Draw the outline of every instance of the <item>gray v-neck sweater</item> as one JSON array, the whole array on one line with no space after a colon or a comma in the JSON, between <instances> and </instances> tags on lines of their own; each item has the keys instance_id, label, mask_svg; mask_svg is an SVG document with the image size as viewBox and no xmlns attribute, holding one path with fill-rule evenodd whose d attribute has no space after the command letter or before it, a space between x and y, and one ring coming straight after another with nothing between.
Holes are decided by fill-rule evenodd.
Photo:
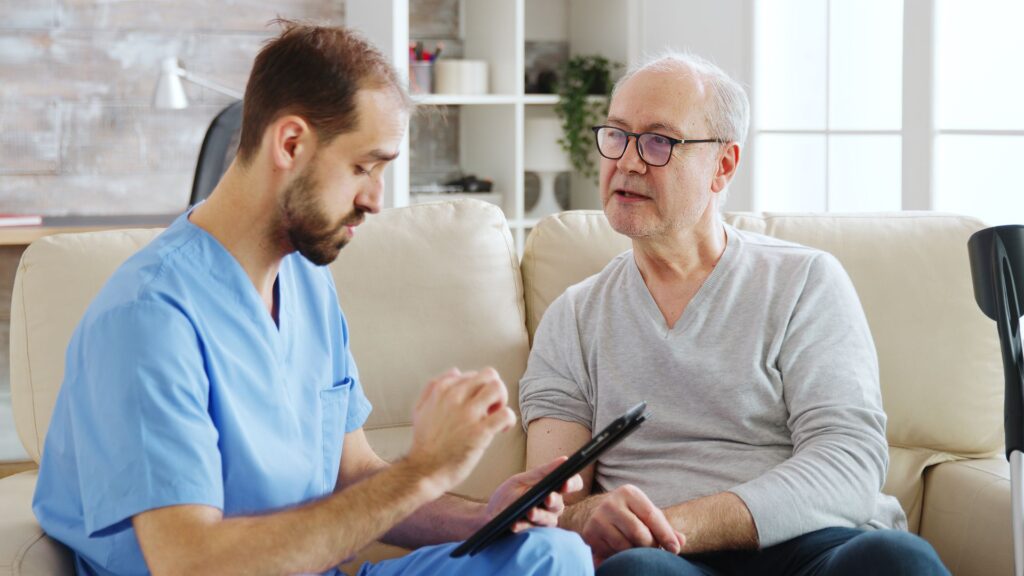
<instances>
[{"instance_id":1,"label":"gray v-neck sweater","mask_svg":"<svg viewBox=\"0 0 1024 576\"><path fill-rule=\"evenodd\" d=\"M651 417L637 431L599 459L594 481L606 491L628 483L639 487L661 508L728 490L739 496L751 510L763 548L824 527L906 527L905 515L894 497L880 494L889 461L875 349L864 314L850 280L836 259L828 253L726 226L727 246L720 260L674 326L669 328L641 277L631 250L617 256L602 272L566 290L548 309L536 333L527 371L520 384L520 402L524 425L545 416L576 423L598 431L639 401L646 400Z\"/></svg>"}]
</instances>

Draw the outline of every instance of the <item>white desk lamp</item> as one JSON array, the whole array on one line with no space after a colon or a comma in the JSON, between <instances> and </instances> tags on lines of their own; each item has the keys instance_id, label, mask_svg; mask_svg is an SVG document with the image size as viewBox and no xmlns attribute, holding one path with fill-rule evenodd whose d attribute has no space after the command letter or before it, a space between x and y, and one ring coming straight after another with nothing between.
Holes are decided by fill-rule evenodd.
<instances>
[{"instance_id":1,"label":"white desk lamp","mask_svg":"<svg viewBox=\"0 0 1024 576\"><path fill-rule=\"evenodd\" d=\"M242 99L242 93L205 79L185 70L180 65L177 58L171 57L161 60L161 72L155 88L153 103L154 107L161 109L185 109L189 103L181 81L183 79L221 94L237 99Z\"/></svg>"},{"instance_id":2,"label":"white desk lamp","mask_svg":"<svg viewBox=\"0 0 1024 576\"><path fill-rule=\"evenodd\" d=\"M555 196L555 181L559 173L571 170L572 166L566 153L558 143L563 134L560 120L556 118L529 118L525 125L525 147L524 170L537 173L540 180L540 188L537 202L527 215L531 220L563 211Z\"/></svg>"}]
</instances>

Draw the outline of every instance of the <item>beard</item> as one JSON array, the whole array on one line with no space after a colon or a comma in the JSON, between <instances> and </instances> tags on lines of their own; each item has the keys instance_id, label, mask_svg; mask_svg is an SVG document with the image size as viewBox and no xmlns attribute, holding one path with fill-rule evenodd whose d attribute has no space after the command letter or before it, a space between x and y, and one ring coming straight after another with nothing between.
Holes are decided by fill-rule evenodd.
<instances>
[{"instance_id":1,"label":"beard","mask_svg":"<svg viewBox=\"0 0 1024 576\"><path fill-rule=\"evenodd\" d=\"M319 266L324 266L333 262L349 240L344 233L347 226L356 225L362 221L365 211L357 208L334 223L320 206L316 192L318 185L312 174L312 163L285 190L281 206L283 221L283 233L293 248L310 261Z\"/></svg>"}]
</instances>

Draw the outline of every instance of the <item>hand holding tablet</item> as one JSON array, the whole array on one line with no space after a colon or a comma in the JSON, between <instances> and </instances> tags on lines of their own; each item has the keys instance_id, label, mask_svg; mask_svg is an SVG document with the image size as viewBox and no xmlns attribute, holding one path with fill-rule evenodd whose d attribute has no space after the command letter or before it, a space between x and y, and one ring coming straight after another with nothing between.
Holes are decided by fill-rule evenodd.
<instances>
[{"instance_id":1,"label":"hand holding tablet","mask_svg":"<svg viewBox=\"0 0 1024 576\"><path fill-rule=\"evenodd\" d=\"M597 459L599 455L616 444L636 429L646 418L644 412L647 402L641 402L599 432L589 442L500 513L452 552L450 556L454 558L466 555L474 555L502 536L508 534L516 521L524 518L531 509L541 504L550 493L559 491L566 481Z\"/></svg>"}]
</instances>

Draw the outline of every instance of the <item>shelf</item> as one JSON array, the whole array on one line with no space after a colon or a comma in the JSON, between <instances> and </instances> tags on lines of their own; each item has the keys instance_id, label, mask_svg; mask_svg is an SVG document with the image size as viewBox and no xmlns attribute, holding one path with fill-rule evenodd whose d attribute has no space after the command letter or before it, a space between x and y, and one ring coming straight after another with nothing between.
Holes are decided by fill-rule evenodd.
<instances>
[{"instance_id":1,"label":"shelf","mask_svg":"<svg viewBox=\"0 0 1024 576\"><path fill-rule=\"evenodd\" d=\"M41 225L0 228L0 246L25 246L40 238L54 234L87 232L113 229L136 228L162 228L170 225L180 214L149 214L145 215L70 216L44 216Z\"/></svg>"},{"instance_id":2,"label":"shelf","mask_svg":"<svg viewBox=\"0 0 1024 576\"><path fill-rule=\"evenodd\" d=\"M629 3L618 0L452 0L449 4L458 6L457 21L429 22L431 16L424 11L414 23L423 30L411 31L410 4L415 0L345 0L346 25L363 31L377 46L390 47L390 61L400 72L408 72L408 44L415 35L441 41L424 30L443 30L454 43L449 57L486 61L488 71L487 94L412 94L412 100L428 118L435 108L452 107L453 119L436 142L420 131L415 141L404 140L400 156L391 164L385 176L385 206L400 206L421 202L453 199L452 195L412 194L411 159L417 152L418 180L446 179L456 170L488 179L500 193L489 199L507 215L517 251L521 254L527 234L538 222L527 210L524 165L528 142L526 125L537 118L555 118L559 95L526 92L528 68L538 70L561 61L563 46L540 47L527 61L527 43L565 44L566 54L598 53L614 61L626 61L624 37L620 29ZM575 177L571 185L572 197L589 198L596 194L591 184Z\"/></svg>"},{"instance_id":3,"label":"shelf","mask_svg":"<svg viewBox=\"0 0 1024 576\"><path fill-rule=\"evenodd\" d=\"M555 105L558 101L560 96L553 94L496 95L498 94L478 95L436 94L415 94L411 97L416 104L429 105L489 105L522 103L526 105ZM587 96L588 101L605 100L600 96Z\"/></svg>"},{"instance_id":4,"label":"shelf","mask_svg":"<svg viewBox=\"0 0 1024 576\"><path fill-rule=\"evenodd\" d=\"M504 197L501 192L465 192L443 193L426 193L419 192L410 194L410 204L420 204L438 202L443 202L464 199L474 199L484 201L502 207Z\"/></svg>"},{"instance_id":5,"label":"shelf","mask_svg":"<svg viewBox=\"0 0 1024 576\"><path fill-rule=\"evenodd\" d=\"M515 104L522 101L522 97L513 95L468 95L446 94L417 94L412 96L413 101L419 105L492 105Z\"/></svg>"},{"instance_id":6,"label":"shelf","mask_svg":"<svg viewBox=\"0 0 1024 576\"><path fill-rule=\"evenodd\" d=\"M525 218L523 219L509 219L508 222L509 227L514 230L519 229L529 229L535 227L540 220L541 219L535 219Z\"/></svg>"},{"instance_id":7,"label":"shelf","mask_svg":"<svg viewBox=\"0 0 1024 576\"><path fill-rule=\"evenodd\" d=\"M531 105L552 105L558 103L559 96L555 94L526 94L523 98L524 104Z\"/></svg>"}]
</instances>

